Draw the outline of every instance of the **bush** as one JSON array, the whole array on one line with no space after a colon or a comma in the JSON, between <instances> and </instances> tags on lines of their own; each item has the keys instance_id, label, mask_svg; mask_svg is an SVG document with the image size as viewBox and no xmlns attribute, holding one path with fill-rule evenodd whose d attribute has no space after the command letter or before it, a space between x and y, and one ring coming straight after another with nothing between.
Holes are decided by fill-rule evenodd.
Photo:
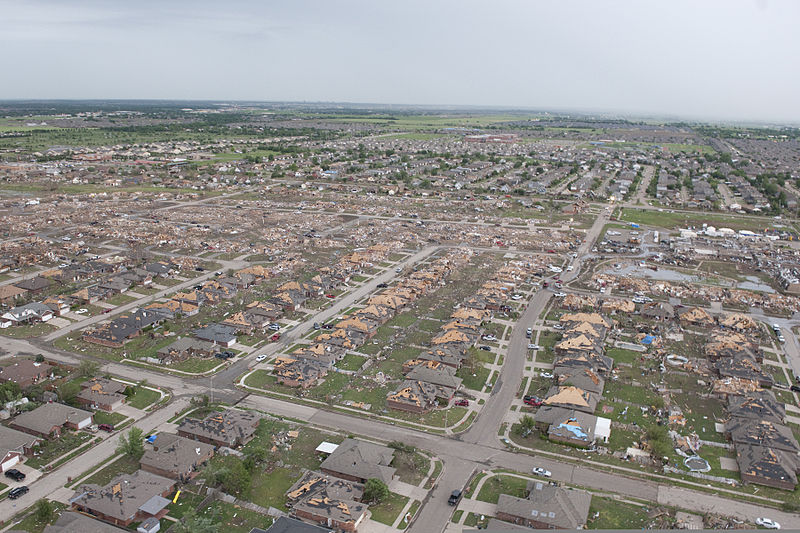
<instances>
[{"instance_id":1,"label":"bush","mask_svg":"<svg viewBox=\"0 0 800 533\"><path fill-rule=\"evenodd\" d=\"M366 481L363 496L363 501L370 504L378 504L389 496L389 490L387 484L376 478L371 478Z\"/></svg>"}]
</instances>

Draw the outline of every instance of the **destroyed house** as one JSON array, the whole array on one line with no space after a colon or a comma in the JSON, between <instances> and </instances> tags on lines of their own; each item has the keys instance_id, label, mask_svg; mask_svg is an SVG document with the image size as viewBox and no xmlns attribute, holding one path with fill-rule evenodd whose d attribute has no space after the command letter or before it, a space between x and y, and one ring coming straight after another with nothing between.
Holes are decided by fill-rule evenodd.
<instances>
[{"instance_id":1,"label":"destroyed house","mask_svg":"<svg viewBox=\"0 0 800 533\"><path fill-rule=\"evenodd\" d=\"M736 446L743 444L757 446L766 446L778 450L794 453L800 452L800 447L791 429L784 425L767 421L743 418L734 418L725 425L725 434Z\"/></svg>"},{"instance_id":2,"label":"destroyed house","mask_svg":"<svg viewBox=\"0 0 800 533\"><path fill-rule=\"evenodd\" d=\"M797 484L797 475L800 470L800 459L797 454L758 445L741 444L736 446L737 460L742 481L746 484L750 483L763 485L786 490L794 490Z\"/></svg>"},{"instance_id":3,"label":"destroyed house","mask_svg":"<svg viewBox=\"0 0 800 533\"><path fill-rule=\"evenodd\" d=\"M573 409L590 414L594 413L598 402L598 396L594 394L573 386L552 386L543 401L543 405L562 407L569 409Z\"/></svg>"},{"instance_id":4,"label":"destroyed house","mask_svg":"<svg viewBox=\"0 0 800 533\"><path fill-rule=\"evenodd\" d=\"M251 412L228 409L221 412L212 413L201 420L186 417L178 428L178 435L184 437L217 446L223 446L231 448L243 445L250 441L254 436L261 417Z\"/></svg>"},{"instance_id":5,"label":"destroyed house","mask_svg":"<svg viewBox=\"0 0 800 533\"><path fill-rule=\"evenodd\" d=\"M327 372L325 368L318 365L307 359L296 359L289 357L278 357L274 363L273 373L275 374L278 384L290 387L295 387L308 388L316 384L319 379L325 376Z\"/></svg>"},{"instance_id":6,"label":"destroyed house","mask_svg":"<svg viewBox=\"0 0 800 533\"><path fill-rule=\"evenodd\" d=\"M435 385L426 382L407 379L403 381L395 391L387 395L387 407L399 410L417 413L427 413L436 407L438 390Z\"/></svg>"},{"instance_id":7,"label":"destroyed house","mask_svg":"<svg viewBox=\"0 0 800 533\"><path fill-rule=\"evenodd\" d=\"M749 418L768 421L776 423L783 423L786 415L784 405L776 400L774 394L770 391L763 390L761 391L755 391L749 394L730 398L728 405L728 412L732 418L736 417Z\"/></svg>"}]
</instances>

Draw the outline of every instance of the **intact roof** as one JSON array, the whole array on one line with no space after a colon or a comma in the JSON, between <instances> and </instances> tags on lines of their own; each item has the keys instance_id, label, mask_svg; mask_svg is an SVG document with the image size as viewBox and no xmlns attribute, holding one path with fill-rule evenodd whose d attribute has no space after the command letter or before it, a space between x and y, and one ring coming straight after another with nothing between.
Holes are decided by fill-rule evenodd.
<instances>
[{"instance_id":1,"label":"intact roof","mask_svg":"<svg viewBox=\"0 0 800 533\"><path fill-rule=\"evenodd\" d=\"M262 530L254 529L249 533L330 533L330 529L308 524L292 518L284 517L279 517L268 530Z\"/></svg>"},{"instance_id":2,"label":"intact roof","mask_svg":"<svg viewBox=\"0 0 800 533\"><path fill-rule=\"evenodd\" d=\"M394 456L394 450L388 447L364 441L348 438L340 444L338 448L321 463L320 468L364 479L376 478L388 484L394 476L395 468L389 466Z\"/></svg>"},{"instance_id":3,"label":"intact roof","mask_svg":"<svg viewBox=\"0 0 800 533\"><path fill-rule=\"evenodd\" d=\"M34 377L49 375L52 367L46 363L39 363L29 359L23 359L17 361L10 365L0 368L0 381L12 381L14 382L25 381Z\"/></svg>"},{"instance_id":4,"label":"intact roof","mask_svg":"<svg viewBox=\"0 0 800 533\"><path fill-rule=\"evenodd\" d=\"M592 496L586 491L562 488L539 482L531 482L530 487L530 493L527 499L514 497L506 494L500 494L497 506L497 511L521 518L543 522L556 527L566 529L577 529L586 524Z\"/></svg>"},{"instance_id":5,"label":"intact roof","mask_svg":"<svg viewBox=\"0 0 800 533\"><path fill-rule=\"evenodd\" d=\"M92 484L82 485L77 489L70 502L103 515L124 521L132 519L140 509L149 514L156 514L170 502L159 496L173 487L175 482L170 479L141 470L131 474L124 474L116 477L110 483L103 487Z\"/></svg>"},{"instance_id":6,"label":"intact roof","mask_svg":"<svg viewBox=\"0 0 800 533\"><path fill-rule=\"evenodd\" d=\"M33 446L36 442L40 441L40 439L27 433L16 430L0 424L0 460L9 452L16 451L20 451L24 448Z\"/></svg>"},{"instance_id":7,"label":"intact roof","mask_svg":"<svg viewBox=\"0 0 800 533\"><path fill-rule=\"evenodd\" d=\"M462 379L455 376L455 369L442 363L433 361L425 361L414 366L406 375L407 379L424 381L436 385L457 389L461 386Z\"/></svg>"},{"instance_id":8,"label":"intact roof","mask_svg":"<svg viewBox=\"0 0 800 533\"><path fill-rule=\"evenodd\" d=\"M59 403L46 403L35 409L17 416L13 421L14 426L28 429L43 434L49 434L54 427L59 427L69 422L76 424L85 420L93 415L91 412L79 409Z\"/></svg>"},{"instance_id":9,"label":"intact roof","mask_svg":"<svg viewBox=\"0 0 800 533\"><path fill-rule=\"evenodd\" d=\"M86 515L80 513L65 511L59 517L55 524L45 527L42 533L122 533L128 531L97 520L93 519Z\"/></svg>"},{"instance_id":10,"label":"intact roof","mask_svg":"<svg viewBox=\"0 0 800 533\"><path fill-rule=\"evenodd\" d=\"M148 466L162 470L179 474L191 471L194 466L203 461L215 450L213 445L167 433L159 433L156 437L152 448L146 450L140 461L142 466Z\"/></svg>"},{"instance_id":11,"label":"intact roof","mask_svg":"<svg viewBox=\"0 0 800 533\"><path fill-rule=\"evenodd\" d=\"M196 329L193 333L197 338L214 342L222 342L226 343L236 339L236 327L214 323L213 323Z\"/></svg>"}]
</instances>

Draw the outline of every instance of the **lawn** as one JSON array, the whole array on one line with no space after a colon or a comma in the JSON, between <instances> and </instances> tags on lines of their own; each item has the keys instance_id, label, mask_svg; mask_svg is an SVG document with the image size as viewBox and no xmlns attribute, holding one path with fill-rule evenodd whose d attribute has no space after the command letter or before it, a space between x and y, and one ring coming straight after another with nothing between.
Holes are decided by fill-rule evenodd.
<instances>
[{"instance_id":1,"label":"lawn","mask_svg":"<svg viewBox=\"0 0 800 533\"><path fill-rule=\"evenodd\" d=\"M47 323L36 323L36 324L17 326L7 328L0 330L2 335L15 338L27 338L38 337L55 331L57 328Z\"/></svg>"},{"instance_id":2,"label":"lawn","mask_svg":"<svg viewBox=\"0 0 800 533\"><path fill-rule=\"evenodd\" d=\"M121 456L120 458L109 464L85 480L81 481L81 484L96 484L102 486L106 485L117 476L121 474L130 474L139 470L140 465L139 461L127 456Z\"/></svg>"},{"instance_id":3,"label":"lawn","mask_svg":"<svg viewBox=\"0 0 800 533\"><path fill-rule=\"evenodd\" d=\"M393 493L390 493L386 499L377 505L370 505L369 508L372 514L372 520L391 526L397 518L402 510L408 502L410 498Z\"/></svg>"},{"instance_id":4,"label":"lawn","mask_svg":"<svg viewBox=\"0 0 800 533\"><path fill-rule=\"evenodd\" d=\"M268 372L267 370L257 369L245 379L245 385L256 388L265 389L273 388L277 383L276 377Z\"/></svg>"},{"instance_id":5,"label":"lawn","mask_svg":"<svg viewBox=\"0 0 800 533\"><path fill-rule=\"evenodd\" d=\"M360 369L365 362L365 358L348 352L342 360L336 363L336 367L340 369L345 370L355 371Z\"/></svg>"},{"instance_id":6,"label":"lawn","mask_svg":"<svg viewBox=\"0 0 800 533\"><path fill-rule=\"evenodd\" d=\"M128 418L120 413L110 413L100 410L96 410L94 414L93 420L95 424L109 424L115 426Z\"/></svg>"},{"instance_id":7,"label":"lawn","mask_svg":"<svg viewBox=\"0 0 800 533\"><path fill-rule=\"evenodd\" d=\"M43 440L41 445L38 449L38 454L27 461L26 465L34 468L38 468L46 465L63 455L72 451L93 438L90 434L83 432L63 433L60 438L56 439Z\"/></svg>"},{"instance_id":8,"label":"lawn","mask_svg":"<svg viewBox=\"0 0 800 533\"><path fill-rule=\"evenodd\" d=\"M591 502L587 524L587 529L622 529L637 530L646 528L648 521L647 512L646 508L636 505L617 501L612 499L593 496ZM593 517L598 513L597 519Z\"/></svg>"},{"instance_id":9,"label":"lawn","mask_svg":"<svg viewBox=\"0 0 800 533\"><path fill-rule=\"evenodd\" d=\"M191 357L186 360L175 364L170 365L164 368L176 370L189 373L200 374L208 372L222 364L222 360L213 357L205 359L201 358Z\"/></svg>"},{"instance_id":10,"label":"lawn","mask_svg":"<svg viewBox=\"0 0 800 533\"><path fill-rule=\"evenodd\" d=\"M426 475L430 467L430 460L425 456L417 452L404 451L396 450L392 466L398 469L396 473L400 480L415 486L422 482Z\"/></svg>"},{"instance_id":11,"label":"lawn","mask_svg":"<svg viewBox=\"0 0 800 533\"><path fill-rule=\"evenodd\" d=\"M139 409L144 409L160 399L161 396L158 391L153 390L140 386L136 386L134 394L128 397L126 403L132 407Z\"/></svg>"},{"instance_id":12,"label":"lawn","mask_svg":"<svg viewBox=\"0 0 800 533\"><path fill-rule=\"evenodd\" d=\"M521 498L525 497L527 493L527 489L528 479L502 475L497 475L491 477L485 481L476 498L478 500L490 503L497 504L500 494L506 494Z\"/></svg>"},{"instance_id":13,"label":"lawn","mask_svg":"<svg viewBox=\"0 0 800 533\"><path fill-rule=\"evenodd\" d=\"M606 354L613 359L616 364L622 363L633 364L640 360L641 354L635 351L618 348L612 348L607 350Z\"/></svg>"},{"instance_id":14,"label":"lawn","mask_svg":"<svg viewBox=\"0 0 800 533\"><path fill-rule=\"evenodd\" d=\"M272 525L274 518L266 516L230 503L228 503L217 500L211 503L209 507L200 511L200 515L212 518L220 531L225 531L225 533L248 533L255 528L267 528Z\"/></svg>"},{"instance_id":15,"label":"lawn","mask_svg":"<svg viewBox=\"0 0 800 533\"><path fill-rule=\"evenodd\" d=\"M287 512L285 494L294 482L298 480L302 473L299 468L290 468L280 467L268 472L259 472L254 475L247 499L256 504L267 508L271 506Z\"/></svg>"},{"instance_id":16,"label":"lawn","mask_svg":"<svg viewBox=\"0 0 800 533\"><path fill-rule=\"evenodd\" d=\"M758 231L767 226L772 226L771 221L761 218L742 216L734 216L696 212L677 212L633 209L625 208L620 218L620 221L636 223L643 225L670 229L679 227L700 226L704 223L718 227L726 227L736 230L745 229Z\"/></svg>"},{"instance_id":17,"label":"lawn","mask_svg":"<svg viewBox=\"0 0 800 533\"><path fill-rule=\"evenodd\" d=\"M120 293L106 300L107 303L112 305L119 306L127 304L133 302L137 300L137 298L130 296L126 294Z\"/></svg>"},{"instance_id":18,"label":"lawn","mask_svg":"<svg viewBox=\"0 0 800 533\"><path fill-rule=\"evenodd\" d=\"M462 385L467 388L478 391L480 391L488 380L490 370L482 366L474 365L474 367L471 371L467 366L463 366L457 370L456 376L463 379Z\"/></svg>"},{"instance_id":19,"label":"lawn","mask_svg":"<svg viewBox=\"0 0 800 533\"><path fill-rule=\"evenodd\" d=\"M47 522L41 522L36 518L35 513L31 513L12 527L11 530L18 531L24 531L28 533L42 533L45 527L54 523L58 518L62 510L64 510L66 506L62 503L55 501L50 501L51 504L54 510L53 518Z\"/></svg>"}]
</instances>

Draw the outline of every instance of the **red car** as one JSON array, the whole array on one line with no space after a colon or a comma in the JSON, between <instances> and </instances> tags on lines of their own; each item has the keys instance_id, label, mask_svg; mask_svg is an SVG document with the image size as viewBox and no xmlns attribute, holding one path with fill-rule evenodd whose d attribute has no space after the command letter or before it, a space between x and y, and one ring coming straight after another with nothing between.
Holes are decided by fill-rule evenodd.
<instances>
[{"instance_id":1,"label":"red car","mask_svg":"<svg viewBox=\"0 0 800 533\"><path fill-rule=\"evenodd\" d=\"M465 399L459 399L454 402L454 404L457 406L461 406L465 407L469 406L469 401Z\"/></svg>"},{"instance_id":2,"label":"red car","mask_svg":"<svg viewBox=\"0 0 800 533\"><path fill-rule=\"evenodd\" d=\"M108 432L113 432L114 430L114 426L110 424L98 424L98 429Z\"/></svg>"},{"instance_id":3,"label":"red car","mask_svg":"<svg viewBox=\"0 0 800 533\"><path fill-rule=\"evenodd\" d=\"M110 313L111 311L111 309L104 309L103 312L105 314Z\"/></svg>"},{"instance_id":4,"label":"red car","mask_svg":"<svg viewBox=\"0 0 800 533\"><path fill-rule=\"evenodd\" d=\"M281 338L281 334L277 333L273 335L270 338L271 341L277 341Z\"/></svg>"},{"instance_id":5,"label":"red car","mask_svg":"<svg viewBox=\"0 0 800 533\"><path fill-rule=\"evenodd\" d=\"M542 405L542 400L535 396L526 395L523 400L524 404L531 406L535 406L537 407Z\"/></svg>"},{"instance_id":6,"label":"red car","mask_svg":"<svg viewBox=\"0 0 800 533\"><path fill-rule=\"evenodd\" d=\"M335 295L333 294L326 294L325 297L331 299L335 298Z\"/></svg>"}]
</instances>

